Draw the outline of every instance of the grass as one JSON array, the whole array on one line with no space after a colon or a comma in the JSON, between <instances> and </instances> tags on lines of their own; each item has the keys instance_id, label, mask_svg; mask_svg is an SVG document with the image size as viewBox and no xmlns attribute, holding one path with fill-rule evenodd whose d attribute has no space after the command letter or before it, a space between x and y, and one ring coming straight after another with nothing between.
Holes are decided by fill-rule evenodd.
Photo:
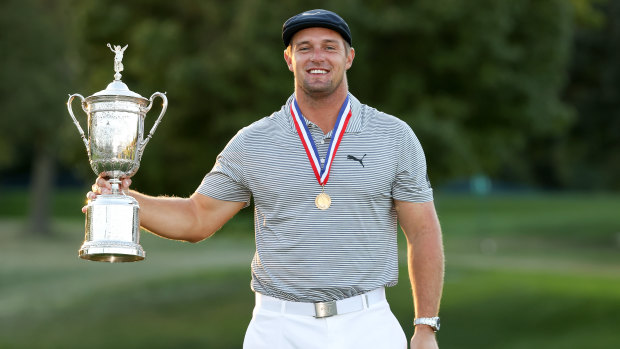
<instances>
[{"instance_id":1,"label":"grass","mask_svg":"<svg viewBox=\"0 0 620 349\"><path fill-rule=\"evenodd\" d=\"M449 337L442 338L448 347L521 348L611 348L619 339L617 329L620 318L620 277L589 275L576 272L557 273L545 270L513 270L507 269L479 270L454 266L446 277L446 292L443 305L446 328L452 329Z\"/></svg>"},{"instance_id":2,"label":"grass","mask_svg":"<svg viewBox=\"0 0 620 349\"><path fill-rule=\"evenodd\" d=\"M240 336L249 322L252 302L247 285L248 273L237 270L223 270L216 272L199 272L175 275L139 282L128 280L122 284L114 283L83 296L70 307L30 326L29 331L19 331L26 336L9 346L32 348L37 347L78 348L89 342L89 347L108 348L112 347L165 348L190 347L241 348ZM36 337L27 334L36 333Z\"/></svg>"},{"instance_id":3,"label":"grass","mask_svg":"<svg viewBox=\"0 0 620 349\"><path fill-rule=\"evenodd\" d=\"M617 215L620 210L620 201L618 195L570 194L496 196L480 197L460 196L439 196L436 200L438 208L445 230L458 232L459 236L480 236L491 235L495 237L511 236L516 237L543 237L548 240L555 239L567 242L595 244L601 246L611 243L618 243L617 239L620 232Z\"/></svg>"},{"instance_id":4,"label":"grass","mask_svg":"<svg viewBox=\"0 0 620 349\"><path fill-rule=\"evenodd\" d=\"M86 346L93 348L122 347L153 348L240 348L253 305L253 296L249 288L249 265L253 252L251 211L237 218L207 242L190 244L164 240L143 232L141 242L147 253L147 261L137 263L109 264L83 261L77 258L77 250L83 238L83 218L79 213L63 213L56 226L57 237L44 239L20 236L20 219L0 217L0 348L74 348ZM620 319L620 267L617 214L620 204L619 197L584 195L520 196L476 198L461 196L437 196L437 206L441 217L446 246L447 266L441 315L443 328L438 337L442 348L496 348L505 349L536 348L614 348L620 341L617 329ZM403 252L400 284L387 292L393 310L408 335L412 333L412 305ZM5 200L0 207L12 205Z\"/></svg>"},{"instance_id":5,"label":"grass","mask_svg":"<svg viewBox=\"0 0 620 349\"><path fill-rule=\"evenodd\" d=\"M0 277L0 348L76 348L88 343L90 347L141 347L158 348L203 346L218 348L239 348L239 338L249 321L253 298L248 286L250 276L248 268L253 252L251 240L246 239L240 243L228 238L214 239L208 243L195 245L163 240L144 233L141 243L147 251L147 262L111 264L82 261L76 257L80 239L63 238L56 241L12 240L0 257L3 267ZM74 228L79 231L80 225L74 223Z\"/></svg>"},{"instance_id":6,"label":"grass","mask_svg":"<svg viewBox=\"0 0 620 349\"><path fill-rule=\"evenodd\" d=\"M68 219L79 219L81 216L81 208L86 202L85 194L88 188L84 188L84 190L79 189L63 190L55 189L52 194L52 214L55 218ZM25 218L27 214L28 204L30 198L28 192L21 188L4 188L0 187L0 218Z\"/></svg>"}]
</instances>

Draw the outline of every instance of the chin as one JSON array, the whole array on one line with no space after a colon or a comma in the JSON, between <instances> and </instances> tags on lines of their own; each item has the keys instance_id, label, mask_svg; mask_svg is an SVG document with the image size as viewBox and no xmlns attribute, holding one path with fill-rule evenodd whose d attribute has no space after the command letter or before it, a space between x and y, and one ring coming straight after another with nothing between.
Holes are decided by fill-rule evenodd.
<instances>
[{"instance_id":1,"label":"chin","mask_svg":"<svg viewBox=\"0 0 620 349\"><path fill-rule=\"evenodd\" d=\"M303 90L305 91L309 94L330 94L336 90L336 86L332 85L334 84L328 83L330 84L304 84L303 86Z\"/></svg>"}]
</instances>

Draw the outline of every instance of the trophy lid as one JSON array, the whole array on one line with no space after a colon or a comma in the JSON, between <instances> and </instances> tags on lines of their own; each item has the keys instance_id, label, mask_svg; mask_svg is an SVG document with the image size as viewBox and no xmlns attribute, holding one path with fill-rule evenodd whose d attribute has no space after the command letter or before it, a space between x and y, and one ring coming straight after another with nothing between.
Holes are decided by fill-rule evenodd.
<instances>
[{"instance_id":1,"label":"trophy lid","mask_svg":"<svg viewBox=\"0 0 620 349\"><path fill-rule=\"evenodd\" d=\"M124 67L122 63L124 52L128 46L127 44L123 48L119 45L110 45L108 42L107 46L115 55L114 60L115 80L108 85L105 90L99 91L92 96L124 96L140 98L145 99L145 98L129 89L126 84L121 81L121 76L120 72L124 70Z\"/></svg>"},{"instance_id":2,"label":"trophy lid","mask_svg":"<svg viewBox=\"0 0 620 349\"><path fill-rule=\"evenodd\" d=\"M102 90L92 95L94 96L124 96L140 98L144 98L139 94L130 90L127 85L120 80L115 80L108 85L105 90Z\"/></svg>"}]
</instances>

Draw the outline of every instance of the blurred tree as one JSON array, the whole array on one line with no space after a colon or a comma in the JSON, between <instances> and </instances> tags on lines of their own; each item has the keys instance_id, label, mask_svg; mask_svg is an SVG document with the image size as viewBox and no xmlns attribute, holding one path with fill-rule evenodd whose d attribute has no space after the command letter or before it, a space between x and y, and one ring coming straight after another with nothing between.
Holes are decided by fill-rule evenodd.
<instances>
[{"instance_id":1,"label":"blurred tree","mask_svg":"<svg viewBox=\"0 0 620 349\"><path fill-rule=\"evenodd\" d=\"M65 15L70 2L61 0L52 1L36 0L7 0L0 3L0 31L5 34L0 41L1 63L3 68L0 72L0 104L3 110L0 144L0 166L18 163L31 159L31 191L28 226L28 232L39 234L50 234L50 200L54 182L55 166L59 150L58 145L64 134L61 130L66 126L66 110L60 101L68 88L72 72L66 55L65 42L71 38L70 17Z\"/></svg>"},{"instance_id":2,"label":"blurred tree","mask_svg":"<svg viewBox=\"0 0 620 349\"><path fill-rule=\"evenodd\" d=\"M102 89L111 78L110 59L105 42L127 43L125 80L131 89L147 95L156 89L167 89L170 102L169 112L145 155L135 183L151 190L185 194L192 191L204 173L209 170L217 153L238 129L271 112L293 91L292 77L283 62L279 27L291 15L310 8L325 7L335 10L345 17L352 28L357 56L349 75L352 92L366 102L398 116L411 124L425 146L432 176L436 180L481 173L517 173L521 179L527 178L534 165L527 156L536 149L535 139L563 133L570 124L572 111L560 98L571 40L572 4L563 0L521 1L480 0L465 2L452 0L378 1L347 0L335 3L324 1L290 1L285 4L258 0L216 1L128 1L90 1L85 7L86 41L89 48L85 53L92 92Z\"/></svg>"},{"instance_id":3,"label":"blurred tree","mask_svg":"<svg viewBox=\"0 0 620 349\"><path fill-rule=\"evenodd\" d=\"M570 3L560 0L518 1L479 0L473 1L436 0L363 2L348 14L357 35L358 65L351 73L353 91L365 100L406 120L421 139L428 157L431 178L440 179L470 176L479 172L495 175L518 173L521 180L527 177L532 164L527 154L533 150L530 142L537 137L552 134L561 134L570 124L571 108L559 99L570 46L572 13Z\"/></svg>"},{"instance_id":4,"label":"blurred tree","mask_svg":"<svg viewBox=\"0 0 620 349\"><path fill-rule=\"evenodd\" d=\"M570 80L565 91L565 98L576 106L578 113L577 121L557 152L562 155L562 161L556 167L562 169L562 183L575 188L586 189L620 189L620 184L617 180L620 176L620 143L617 138L620 133L620 69L617 64L620 59L620 49L617 44L620 40L620 3L616 1L595 1L596 6L592 12L600 14L591 21L580 21L575 34L574 50L570 67Z\"/></svg>"}]
</instances>

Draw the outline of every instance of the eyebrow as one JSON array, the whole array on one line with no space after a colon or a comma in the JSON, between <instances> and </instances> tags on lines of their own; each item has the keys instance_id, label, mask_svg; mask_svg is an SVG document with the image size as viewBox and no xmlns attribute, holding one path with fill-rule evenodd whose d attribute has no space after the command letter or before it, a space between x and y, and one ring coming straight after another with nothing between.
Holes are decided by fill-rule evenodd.
<instances>
[{"instance_id":1,"label":"eyebrow","mask_svg":"<svg viewBox=\"0 0 620 349\"><path fill-rule=\"evenodd\" d=\"M329 43L338 43L339 41L335 39L325 39L321 41L322 44ZM309 44L310 42L310 40L303 40L305 41L295 42L294 45L297 46L305 44Z\"/></svg>"}]
</instances>

